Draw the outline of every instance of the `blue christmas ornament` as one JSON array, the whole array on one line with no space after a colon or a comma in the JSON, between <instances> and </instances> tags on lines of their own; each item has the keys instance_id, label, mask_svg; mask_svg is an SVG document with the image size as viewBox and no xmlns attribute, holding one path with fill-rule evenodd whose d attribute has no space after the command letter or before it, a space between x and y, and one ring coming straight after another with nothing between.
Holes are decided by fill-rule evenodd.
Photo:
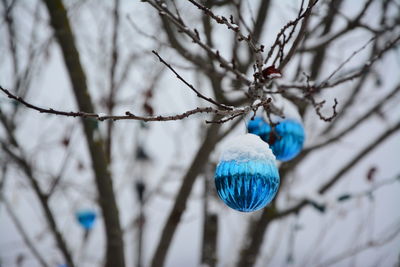
<instances>
[{"instance_id":1,"label":"blue christmas ornament","mask_svg":"<svg viewBox=\"0 0 400 267\"><path fill-rule=\"evenodd\" d=\"M76 218L80 224L85 230L89 230L92 229L96 218L96 214L93 210L89 210L89 209L87 210L81 210L75 213L76 217Z\"/></svg>"},{"instance_id":2,"label":"blue christmas ornament","mask_svg":"<svg viewBox=\"0 0 400 267\"><path fill-rule=\"evenodd\" d=\"M268 143L277 159L281 161L288 161L296 157L300 152L302 150L305 138L305 134L304 129L301 123L295 120L291 119L286 119L279 122L275 127L275 129L277 136L272 133L270 125L261 117L256 117L248 123L248 131L261 137L264 141Z\"/></svg>"},{"instance_id":3,"label":"blue christmas ornament","mask_svg":"<svg viewBox=\"0 0 400 267\"><path fill-rule=\"evenodd\" d=\"M257 136L253 134L248 134L232 139L227 145L221 156L221 159L216 169L215 176L215 183L219 197L231 208L243 212L249 212L258 210L266 206L274 197L278 191L280 180L278 171L275 161L275 157L267 145Z\"/></svg>"}]
</instances>

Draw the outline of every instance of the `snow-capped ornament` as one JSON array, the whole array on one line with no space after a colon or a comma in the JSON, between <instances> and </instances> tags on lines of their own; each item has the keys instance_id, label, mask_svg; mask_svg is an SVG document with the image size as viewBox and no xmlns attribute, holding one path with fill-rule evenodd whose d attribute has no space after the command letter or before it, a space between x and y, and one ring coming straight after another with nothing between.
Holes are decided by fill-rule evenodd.
<instances>
[{"instance_id":1,"label":"snow-capped ornament","mask_svg":"<svg viewBox=\"0 0 400 267\"><path fill-rule=\"evenodd\" d=\"M96 214L93 210L89 209L84 209L77 211L75 215L77 220L82 227L86 230L88 230L92 229L96 218Z\"/></svg>"},{"instance_id":2,"label":"snow-capped ornament","mask_svg":"<svg viewBox=\"0 0 400 267\"><path fill-rule=\"evenodd\" d=\"M255 117L254 119L249 121L247 128L248 128L248 132L256 135L260 136L262 140L268 143L274 154L278 160L283 161L288 161L296 157L302 150L305 138L305 134L304 129L302 125L299 121L292 119L284 119L278 122L278 123L275 127L275 134L273 133L270 125L261 117Z\"/></svg>"},{"instance_id":3,"label":"snow-capped ornament","mask_svg":"<svg viewBox=\"0 0 400 267\"><path fill-rule=\"evenodd\" d=\"M259 137L253 134L247 134L231 139L227 144L221 155L220 161L215 172L215 183L219 197L231 208L243 212L249 212L258 210L266 206L274 197L278 191L280 180L275 158L271 150Z\"/></svg>"}]
</instances>

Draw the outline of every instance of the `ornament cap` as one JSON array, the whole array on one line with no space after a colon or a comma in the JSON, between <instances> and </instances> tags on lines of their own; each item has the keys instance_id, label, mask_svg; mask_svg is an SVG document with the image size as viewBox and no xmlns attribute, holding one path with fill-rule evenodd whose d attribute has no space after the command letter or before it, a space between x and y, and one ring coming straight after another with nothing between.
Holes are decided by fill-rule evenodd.
<instances>
[{"instance_id":1,"label":"ornament cap","mask_svg":"<svg viewBox=\"0 0 400 267\"><path fill-rule=\"evenodd\" d=\"M228 141L225 146L224 150L221 154L220 161L235 161L239 162L254 161L273 161L274 165L276 158L272 151L266 143L262 141L260 137L254 134L248 133L250 134L241 135L233 138Z\"/></svg>"}]
</instances>

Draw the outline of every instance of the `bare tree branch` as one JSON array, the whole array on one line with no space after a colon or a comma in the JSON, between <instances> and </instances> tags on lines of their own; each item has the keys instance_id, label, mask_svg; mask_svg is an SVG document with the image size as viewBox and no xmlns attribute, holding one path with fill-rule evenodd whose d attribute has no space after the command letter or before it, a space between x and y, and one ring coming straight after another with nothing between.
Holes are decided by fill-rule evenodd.
<instances>
[{"instance_id":1,"label":"bare tree branch","mask_svg":"<svg viewBox=\"0 0 400 267\"><path fill-rule=\"evenodd\" d=\"M56 110L52 108L46 109L29 103L20 97L14 95L8 90L0 86L0 90L4 92L9 98L13 99L29 108L37 111L43 113L51 114L69 117L76 117L94 119L99 121L114 120L112 121L125 120L139 120L147 122L154 121L167 121L180 120L199 113L210 113L222 116L227 116L227 118L215 120L205 121L208 123L223 123L239 116L245 115L251 111L256 111L261 107L265 107L269 105L272 98L268 98L263 101L241 108L234 108L228 107L223 110L211 108L212 107L196 108L177 115L165 116L138 116L133 114L129 111L125 111L125 115L107 115L94 113L80 112L82 111L75 112L71 111L71 112Z\"/></svg>"},{"instance_id":2,"label":"bare tree branch","mask_svg":"<svg viewBox=\"0 0 400 267\"><path fill-rule=\"evenodd\" d=\"M161 4L156 1L150 0L144 0L160 12L160 15L166 18L178 27L181 32L186 34L193 42L197 44L208 53L214 57L220 64L224 68L228 70L234 74L238 80L242 81L244 84L249 85L251 84L251 81L243 74L238 70L227 60L220 55L218 51L215 51L205 43L201 41L199 37L194 30L190 30L180 19L180 18L171 13L166 6Z\"/></svg>"},{"instance_id":3,"label":"bare tree branch","mask_svg":"<svg viewBox=\"0 0 400 267\"><path fill-rule=\"evenodd\" d=\"M215 145L218 141L218 134L221 124L212 124L208 129L204 140L183 179L183 181L175 199L175 202L171 211L163 228L162 233L151 262L151 266L154 267L163 266L165 261L166 256L176 230L183 214L186 208L186 204L193 185L197 177L203 169L209 156L213 150Z\"/></svg>"},{"instance_id":4,"label":"bare tree branch","mask_svg":"<svg viewBox=\"0 0 400 267\"><path fill-rule=\"evenodd\" d=\"M91 157L93 170L95 174L95 179L99 196L99 202L104 220L105 226L107 245L105 266L110 267L125 267L124 248L118 209L114 192L112 179L108 168L108 164L102 140L98 138L99 134L98 130L94 124L89 121L82 120L87 143ZM64 5L61 0L43 0L47 8L50 18L51 25L55 32L68 72L79 108L85 110L89 113L93 113L94 109L88 89L86 81L86 76L82 67L78 51L76 47L74 38Z\"/></svg>"},{"instance_id":5,"label":"bare tree branch","mask_svg":"<svg viewBox=\"0 0 400 267\"><path fill-rule=\"evenodd\" d=\"M203 95L188 82L177 73L172 66L165 61L157 52L153 50L152 53L156 55L160 61L161 62L171 70L176 76L179 80L180 80L186 85L193 91L195 92L197 97L201 98L219 107L220 108L228 110L232 110L233 108L219 103L212 99Z\"/></svg>"},{"instance_id":6,"label":"bare tree branch","mask_svg":"<svg viewBox=\"0 0 400 267\"><path fill-rule=\"evenodd\" d=\"M108 113L111 114L113 113L116 92L118 89L116 81L116 69L118 62L118 42L119 22L120 18L119 11L120 0L114 0L113 21L113 27L112 46L111 59L110 74L109 83L110 81L109 93L107 101ZM106 145L105 149L108 160L111 162L112 146L112 142L113 124L110 122L108 122L107 129L107 134L105 143Z\"/></svg>"},{"instance_id":7,"label":"bare tree branch","mask_svg":"<svg viewBox=\"0 0 400 267\"><path fill-rule=\"evenodd\" d=\"M324 147L334 142L339 140L362 124L367 119L381 109L387 101L388 101L398 93L400 92L400 87L399 85L394 88L394 89L375 105L362 116L346 127L338 133L333 136L327 140L324 141L316 144L304 149L302 153L308 153L308 151L312 151L316 149Z\"/></svg>"},{"instance_id":8,"label":"bare tree branch","mask_svg":"<svg viewBox=\"0 0 400 267\"><path fill-rule=\"evenodd\" d=\"M74 262L66 243L58 228L53 214L50 208L46 194L41 189L38 181L34 175L33 171L31 167L26 160L22 155L20 156L14 153L4 142L0 142L0 144L5 152L19 165L26 176L28 180L31 185L33 190L38 198L44 213L47 222L48 222L50 229L63 256L68 264L73 267L74 266Z\"/></svg>"},{"instance_id":9,"label":"bare tree branch","mask_svg":"<svg viewBox=\"0 0 400 267\"><path fill-rule=\"evenodd\" d=\"M394 240L400 233L400 227L397 226L393 231L389 228L386 232L389 230L391 232L388 234L382 233L379 238L375 239L377 240L372 240L368 241L361 245L358 245L351 249L347 249L341 253L330 258L322 262L321 264L317 265L318 266L328 266L339 263L340 262L348 258L358 254L368 249L369 249L382 246Z\"/></svg>"},{"instance_id":10,"label":"bare tree branch","mask_svg":"<svg viewBox=\"0 0 400 267\"><path fill-rule=\"evenodd\" d=\"M280 31L277 35L275 41L271 47L264 62L266 64L274 53L276 47L280 48L278 49L283 49L284 45L290 40L283 39L285 40L282 43L279 39L285 36L285 31L291 27L295 27L299 21L305 18L306 17L310 16L312 8L317 4L319 0L315 0L311 5L309 5L307 9L295 19L289 22L283 27L282 27ZM310 0L310 2L312 1L314 0Z\"/></svg>"},{"instance_id":11,"label":"bare tree branch","mask_svg":"<svg viewBox=\"0 0 400 267\"><path fill-rule=\"evenodd\" d=\"M204 6L193 0L189 0L191 3L204 12L205 15L208 16L218 23L226 25L228 29L233 31L238 36L238 40L240 41L245 40L250 48L254 54L256 59L256 64L259 72L262 72L263 57L261 53L264 49L264 46L262 45L258 47L256 45L253 41L251 37L251 35L245 36L241 31L239 27L236 23L233 22L233 18L231 15L230 20L230 21L226 18L223 16L218 16L213 13L210 8L208 8Z\"/></svg>"},{"instance_id":12,"label":"bare tree branch","mask_svg":"<svg viewBox=\"0 0 400 267\"><path fill-rule=\"evenodd\" d=\"M33 255L40 264L41 266L45 267L49 267L49 266L44 259L37 249L36 246L30 238L27 232L23 226L20 219L19 219L10 205L7 200L3 198L2 201L4 203L5 207L17 229L21 236L24 241L24 242Z\"/></svg>"},{"instance_id":13,"label":"bare tree branch","mask_svg":"<svg viewBox=\"0 0 400 267\"><path fill-rule=\"evenodd\" d=\"M312 7L314 4L314 0L310 0L308 4L308 7L304 14L304 18L300 29L298 34L291 47L286 56L282 61L279 66L278 69L282 70L287 64L294 55L297 49L297 48L304 37L305 35L308 23L311 13ZM293 30L295 29L296 25L294 25ZM289 40L290 38L290 34L288 39Z\"/></svg>"}]
</instances>

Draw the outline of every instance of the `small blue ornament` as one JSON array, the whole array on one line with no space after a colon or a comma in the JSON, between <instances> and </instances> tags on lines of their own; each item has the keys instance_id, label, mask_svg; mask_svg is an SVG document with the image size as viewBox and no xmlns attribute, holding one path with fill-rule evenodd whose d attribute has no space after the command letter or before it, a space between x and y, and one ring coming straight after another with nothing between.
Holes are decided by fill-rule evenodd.
<instances>
[{"instance_id":1,"label":"small blue ornament","mask_svg":"<svg viewBox=\"0 0 400 267\"><path fill-rule=\"evenodd\" d=\"M268 143L277 159L281 161L288 161L296 157L302 150L305 138L305 134L304 129L301 123L295 120L290 119L286 119L279 122L275 127L275 129L277 136L271 133L271 128L269 124L261 117L256 117L248 123L248 131L261 137L264 141Z\"/></svg>"},{"instance_id":2,"label":"small blue ornament","mask_svg":"<svg viewBox=\"0 0 400 267\"><path fill-rule=\"evenodd\" d=\"M76 218L82 227L86 230L88 230L92 229L96 218L96 213L92 210L81 210L75 213L76 217Z\"/></svg>"},{"instance_id":3,"label":"small blue ornament","mask_svg":"<svg viewBox=\"0 0 400 267\"><path fill-rule=\"evenodd\" d=\"M274 197L278 191L280 180L278 171L275 161L275 157L272 152L258 136L250 134L249 134L232 139L223 152L215 173L215 183L219 197L231 208L243 212L250 212L258 210L266 206Z\"/></svg>"}]
</instances>

